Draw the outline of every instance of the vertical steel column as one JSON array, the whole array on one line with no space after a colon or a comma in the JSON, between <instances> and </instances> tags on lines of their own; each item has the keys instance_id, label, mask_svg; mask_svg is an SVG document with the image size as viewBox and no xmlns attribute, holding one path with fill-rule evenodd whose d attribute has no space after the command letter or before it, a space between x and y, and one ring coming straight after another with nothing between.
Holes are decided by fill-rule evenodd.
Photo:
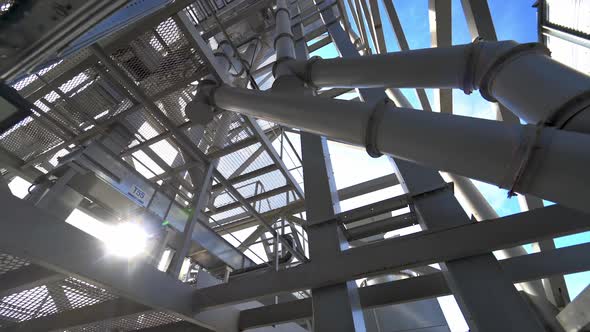
<instances>
[{"instance_id":1,"label":"vertical steel column","mask_svg":"<svg viewBox=\"0 0 590 332\"><path fill-rule=\"evenodd\" d=\"M305 203L308 224L332 218L339 210L339 204L326 138L308 133L302 132L301 138L302 163L304 178L305 188L311 188L306 193ZM313 317L313 325L314 331L366 331L365 324L357 287L354 281L322 288L312 289ZM310 225L308 232L310 256L314 261L325 261L328 267L330 258L348 245L337 223ZM308 52L305 37L295 44L295 54L298 59L308 59ZM313 93L311 89L304 87L301 81L293 77L291 81L294 89L298 90L305 95L309 95ZM302 23L295 25L295 34L303 36L305 31Z\"/></svg>"},{"instance_id":2,"label":"vertical steel column","mask_svg":"<svg viewBox=\"0 0 590 332\"><path fill-rule=\"evenodd\" d=\"M492 253L445 263L445 276L458 300L463 312L473 329L481 332L494 331L542 331L543 327L509 280L504 274ZM449 189L436 190L447 185L437 172L402 160L396 160L392 158L393 164L396 169L398 177L407 192L414 195L435 190L430 194L415 200L414 206L424 228L451 227L458 224L469 223L470 221ZM342 56L359 56L353 46L345 37L341 27L337 24L332 24L328 29ZM364 102L375 102L385 97L383 92L373 89L358 89ZM327 15L333 15L332 11L326 11L323 16L324 21L332 19Z\"/></svg>"},{"instance_id":3,"label":"vertical steel column","mask_svg":"<svg viewBox=\"0 0 590 332\"><path fill-rule=\"evenodd\" d=\"M468 26L472 39L479 37L492 41L497 41L497 37L487 0L462 0L461 2ZM553 304L559 307L564 307L570 300L565 281L563 276L554 276L544 280L545 290L546 294ZM497 119L505 122L518 124L520 122L519 118L499 103L492 103L493 107L496 109ZM519 204L522 211L543 207L542 199L528 195L519 195ZM539 248L542 250L550 250L555 249L554 241L552 239L539 242Z\"/></svg>"},{"instance_id":4,"label":"vertical steel column","mask_svg":"<svg viewBox=\"0 0 590 332\"><path fill-rule=\"evenodd\" d=\"M451 23L452 19L451 14L451 0L429 0L429 19L431 38L431 47L448 47L452 46L452 27ZM439 112L453 114L453 108L452 89L434 89L435 107L438 107Z\"/></svg>"}]
</instances>

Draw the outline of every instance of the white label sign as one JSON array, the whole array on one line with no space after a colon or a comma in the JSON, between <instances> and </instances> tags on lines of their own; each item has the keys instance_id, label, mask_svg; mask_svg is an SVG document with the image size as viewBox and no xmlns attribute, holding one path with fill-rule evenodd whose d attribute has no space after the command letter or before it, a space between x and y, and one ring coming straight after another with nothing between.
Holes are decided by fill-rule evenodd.
<instances>
[{"instance_id":1,"label":"white label sign","mask_svg":"<svg viewBox=\"0 0 590 332\"><path fill-rule=\"evenodd\" d=\"M131 196L135 198L143 204L144 203L144 199L146 195L144 191L140 188L135 185L134 184L131 188L131 190L129 193Z\"/></svg>"}]
</instances>

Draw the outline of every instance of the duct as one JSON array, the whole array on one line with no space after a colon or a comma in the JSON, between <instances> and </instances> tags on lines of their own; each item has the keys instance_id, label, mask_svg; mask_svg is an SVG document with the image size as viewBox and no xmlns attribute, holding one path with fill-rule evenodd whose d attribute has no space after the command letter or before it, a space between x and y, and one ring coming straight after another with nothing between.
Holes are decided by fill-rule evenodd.
<instances>
[{"instance_id":1,"label":"duct","mask_svg":"<svg viewBox=\"0 0 590 332\"><path fill-rule=\"evenodd\" d=\"M210 93L217 107L297 128L354 145L367 146L369 151L383 153L440 170L451 172L497 185L515 192L526 193L561 203L566 206L584 211L590 211L585 199L590 190L586 185L590 179L586 172L590 159L584 147L590 140L588 135L528 125L507 124L494 121L437 113L430 113L395 107L385 101L375 105L359 102L295 96L227 87L211 86L201 89L201 93ZM212 109L209 105L204 105L204 111Z\"/></svg>"},{"instance_id":2,"label":"duct","mask_svg":"<svg viewBox=\"0 0 590 332\"><path fill-rule=\"evenodd\" d=\"M490 101L498 101L529 123L542 123L570 130L586 132L590 130L590 112L582 112L590 107L590 77L550 58L547 50L539 44L519 44L513 41L493 42L477 41L472 44L447 47L406 51L366 57L325 59L312 59L308 61L291 61L287 65L302 78L317 87L345 87L368 88L374 87L423 88L457 88L469 93L475 89L480 89L483 96ZM557 76L563 84L546 84L546 82L553 81Z\"/></svg>"}]
</instances>

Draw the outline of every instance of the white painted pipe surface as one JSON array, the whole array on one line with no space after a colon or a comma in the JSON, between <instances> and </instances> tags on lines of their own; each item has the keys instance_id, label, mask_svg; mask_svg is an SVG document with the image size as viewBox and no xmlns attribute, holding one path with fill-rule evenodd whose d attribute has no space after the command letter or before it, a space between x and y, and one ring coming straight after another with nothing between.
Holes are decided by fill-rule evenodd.
<instances>
[{"instance_id":1,"label":"white painted pipe surface","mask_svg":"<svg viewBox=\"0 0 590 332\"><path fill-rule=\"evenodd\" d=\"M525 154L517 151L525 146L526 138L533 142L537 130L535 126L502 123L488 120L385 106L382 118L377 127L376 144L381 152L392 156L497 185L509 189ZM224 86L214 90L213 97L217 107L298 128L350 144L365 146L366 128L374 106L366 103L313 97L306 98L275 93L232 88ZM582 134L547 128L538 129L537 146L514 189L521 193L529 193L574 208L590 212L587 198L590 193L590 173L586 172L590 164L590 154L586 153L586 147L590 145L590 135Z\"/></svg>"},{"instance_id":2,"label":"white painted pipe surface","mask_svg":"<svg viewBox=\"0 0 590 332\"><path fill-rule=\"evenodd\" d=\"M582 132L590 132L590 77L552 59L544 48L538 44L519 44L513 41L479 42L471 44L440 48L423 49L352 58L314 59L310 65L304 61L293 61L289 65L298 75L317 87L388 88L448 88L461 89L468 93L472 90L482 89L482 95L492 101L498 101L528 123L543 123L560 128Z\"/></svg>"}]
</instances>

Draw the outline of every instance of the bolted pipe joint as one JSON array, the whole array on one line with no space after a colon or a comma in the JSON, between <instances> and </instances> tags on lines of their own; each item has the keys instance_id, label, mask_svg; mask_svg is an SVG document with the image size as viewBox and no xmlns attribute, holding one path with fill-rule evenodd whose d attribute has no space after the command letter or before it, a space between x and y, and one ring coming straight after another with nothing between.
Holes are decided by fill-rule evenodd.
<instances>
[{"instance_id":1,"label":"bolted pipe joint","mask_svg":"<svg viewBox=\"0 0 590 332\"><path fill-rule=\"evenodd\" d=\"M184 110L186 116L190 119L193 124L205 126L210 122L211 122L217 113L216 111L215 102L213 98L214 92L220 85L215 80L209 79L205 79L201 81L200 80L197 92L193 99L186 106Z\"/></svg>"}]
</instances>

